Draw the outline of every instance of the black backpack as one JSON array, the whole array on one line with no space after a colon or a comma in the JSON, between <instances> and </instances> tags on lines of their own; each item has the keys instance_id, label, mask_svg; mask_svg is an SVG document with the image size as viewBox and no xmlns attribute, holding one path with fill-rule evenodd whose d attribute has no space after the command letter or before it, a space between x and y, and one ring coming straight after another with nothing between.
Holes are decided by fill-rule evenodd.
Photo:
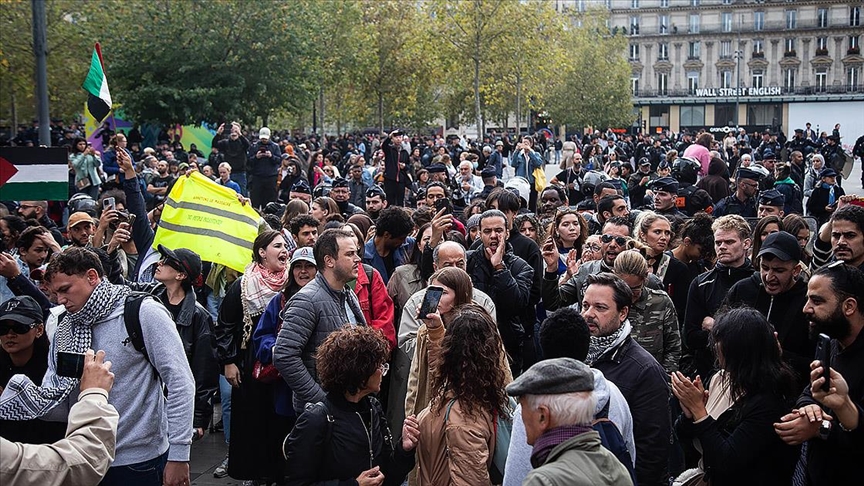
<instances>
[{"instance_id":1,"label":"black backpack","mask_svg":"<svg viewBox=\"0 0 864 486\"><path fill-rule=\"evenodd\" d=\"M634 485L637 484L633 462L623 437L617 426L608 418L609 406L609 400L603 408L596 416L592 424L592 429L599 433L602 446L610 452L624 465L628 472Z\"/></svg>"}]
</instances>

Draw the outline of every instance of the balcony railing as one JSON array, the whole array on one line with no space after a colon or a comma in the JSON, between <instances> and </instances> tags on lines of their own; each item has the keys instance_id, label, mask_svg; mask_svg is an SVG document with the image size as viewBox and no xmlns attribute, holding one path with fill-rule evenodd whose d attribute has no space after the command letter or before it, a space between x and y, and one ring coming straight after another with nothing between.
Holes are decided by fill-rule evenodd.
<instances>
[{"instance_id":1,"label":"balcony railing","mask_svg":"<svg viewBox=\"0 0 864 486\"><path fill-rule=\"evenodd\" d=\"M860 47L854 47L847 49L847 55L857 55L861 53Z\"/></svg>"},{"instance_id":2,"label":"balcony railing","mask_svg":"<svg viewBox=\"0 0 864 486\"><path fill-rule=\"evenodd\" d=\"M815 56L828 56L828 49L818 49L818 47L815 51Z\"/></svg>"},{"instance_id":3,"label":"balcony railing","mask_svg":"<svg viewBox=\"0 0 864 486\"><path fill-rule=\"evenodd\" d=\"M791 50L784 52L784 57L789 58L796 57L797 55L796 51L794 50Z\"/></svg>"},{"instance_id":4,"label":"balcony railing","mask_svg":"<svg viewBox=\"0 0 864 486\"><path fill-rule=\"evenodd\" d=\"M830 85L822 87L817 86L801 87L803 86L789 87L778 87L783 95L838 95L852 93L864 93L864 86L858 84L856 85ZM652 90L644 89L639 89L634 92L633 96L637 98L679 98L694 97L693 93L687 88L681 89ZM720 88L714 88L715 91ZM701 99L706 96L700 96Z\"/></svg>"},{"instance_id":5,"label":"balcony railing","mask_svg":"<svg viewBox=\"0 0 864 486\"><path fill-rule=\"evenodd\" d=\"M756 29L753 23L743 25L741 29L741 34L750 34L758 32L767 33L781 32L793 30L797 31L827 29L834 27L839 28L848 28L848 22L840 22L830 23L824 27L820 25L817 19L800 20L799 18L794 29L789 29L785 21L764 22L760 29ZM694 33L688 26L680 29L676 26L658 27L642 33L642 35L657 35L680 34L697 35L724 34L737 33L738 29L734 28L730 31L724 28L722 22L715 23L702 23ZM626 31L636 35L639 34L638 25L635 33L629 26Z\"/></svg>"},{"instance_id":6,"label":"balcony railing","mask_svg":"<svg viewBox=\"0 0 864 486\"><path fill-rule=\"evenodd\" d=\"M758 52L753 52L752 55L753 58L764 58L765 56L764 51L760 51Z\"/></svg>"}]
</instances>

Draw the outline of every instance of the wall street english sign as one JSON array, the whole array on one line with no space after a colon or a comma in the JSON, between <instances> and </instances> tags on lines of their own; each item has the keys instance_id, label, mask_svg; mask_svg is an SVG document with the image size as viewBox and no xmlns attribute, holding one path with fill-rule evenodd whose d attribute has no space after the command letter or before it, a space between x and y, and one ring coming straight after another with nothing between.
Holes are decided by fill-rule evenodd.
<instances>
[{"instance_id":1,"label":"wall street english sign","mask_svg":"<svg viewBox=\"0 0 864 486\"><path fill-rule=\"evenodd\" d=\"M774 96L781 95L781 87L766 87L756 88L752 87L732 88L704 88L695 90L695 96L700 97L730 97L741 96L745 97L754 96Z\"/></svg>"}]
</instances>

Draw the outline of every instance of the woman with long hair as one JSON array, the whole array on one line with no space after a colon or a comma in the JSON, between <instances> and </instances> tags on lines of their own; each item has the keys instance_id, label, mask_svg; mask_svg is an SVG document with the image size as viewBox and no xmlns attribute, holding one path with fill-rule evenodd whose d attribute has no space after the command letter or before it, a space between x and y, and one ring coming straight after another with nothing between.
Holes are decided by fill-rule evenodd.
<instances>
[{"instance_id":1,"label":"woman with long hair","mask_svg":"<svg viewBox=\"0 0 864 486\"><path fill-rule=\"evenodd\" d=\"M636 233L636 239L646 247L644 254L650 271L663 282L663 289L675 301L680 300L686 303L689 284L686 278L687 266L676 258L671 251L674 235L670 221L665 216L649 211L645 211L640 214L635 223Z\"/></svg>"},{"instance_id":2,"label":"woman with long hair","mask_svg":"<svg viewBox=\"0 0 864 486\"><path fill-rule=\"evenodd\" d=\"M346 484L399 486L414 465L414 456L418 435L416 418L412 416L405 419L400 440L395 444L380 404L373 394L379 392L382 378L388 373L389 344L380 332L366 326L347 326L331 333L317 349L316 360L318 377L327 397L322 401L309 406L300 417L284 444L284 451L288 484Z\"/></svg>"},{"instance_id":3,"label":"woman with long hair","mask_svg":"<svg viewBox=\"0 0 864 486\"><path fill-rule=\"evenodd\" d=\"M718 317L711 331L710 342L720 369L711 379L706 399L700 376L692 381L678 371L672 374L672 389L684 412L675 426L682 444L691 444L701 455L698 470L684 471L689 475L705 474L703 478L715 486L747 484L772 485L789 485L799 453L798 448L785 444L775 432L773 426L789 409L798 395L793 372L784 362L772 326L758 311L750 308L732 309Z\"/></svg>"},{"instance_id":4,"label":"woman with long hair","mask_svg":"<svg viewBox=\"0 0 864 486\"><path fill-rule=\"evenodd\" d=\"M326 196L322 196L313 200L310 213L319 221L319 235L323 230L323 226L327 223L329 215L340 214L338 206L332 198Z\"/></svg>"},{"instance_id":5,"label":"woman with long hair","mask_svg":"<svg viewBox=\"0 0 864 486\"><path fill-rule=\"evenodd\" d=\"M504 388L511 380L501 364L504 357L503 345L495 322L483 308L475 304L469 304L460 308L446 329L439 315L430 313L425 319L430 338L430 352L433 357L430 362L432 401L418 416L420 436L417 457L419 486L457 484L492 485L489 470L494 454L496 439L496 419L501 416L510 417L512 413Z\"/></svg>"},{"instance_id":6,"label":"woman with long hair","mask_svg":"<svg viewBox=\"0 0 864 486\"><path fill-rule=\"evenodd\" d=\"M85 193L95 200L98 196L99 188L102 182L99 172L101 167L100 155L83 137L77 137L70 148L71 152L69 156L69 161L74 172L76 193Z\"/></svg>"},{"instance_id":7,"label":"woman with long hair","mask_svg":"<svg viewBox=\"0 0 864 486\"><path fill-rule=\"evenodd\" d=\"M514 225L520 232L524 236L537 243L538 247L542 247L542 244L546 237L545 232L536 215L532 213L526 213L522 214L518 214L514 219Z\"/></svg>"},{"instance_id":8,"label":"woman with long hair","mask_svg":"<svg viewBox=\"0 0 864 486\"><path fill-rule=\"evenodd\" d=\"M757 256L761 248L761 245L770 234L782 231L782 220L776 215L762 217L754 227L753 233L751 253L751 261L754 268L759 269L759 260Z\"/></svg>"},{"instance_id":9,"label":"woman with long hair","mask_svg":"<svg viewBox=\"0 0 864 486\"><path fill-rule=\"evenodd\" d=\"M672 256L686 265L686 271L681 281L684 289L683 295L679 294L678 298L673 298L679 319L685 316L687 296L691 283L698 275L707 271L712 267L715 256L713 233L711 226L714 220L711 216L704 212L698 212L692 217L678 226L677 245L672 251Z\"/></svg>"},{"instance_id":10,"label":"woman with long hair","mask_svg":"<svg viewBox=\"0 0 864 486\"><path fill-rule=\"evenodd\" d=\"M229 438L228 475L236 479L282 481L284 470L279 449L272 446L284 438L283 429L272 425L280 420L273 407L272 388L257 380L253 375L256 353L252 338L261 317L272 299L283 290L290 274L288 270L288 253L285 240L280 231L268 230L259 234L253 244L253 260L245 269L243 275L231 284L220 306L215 330L218 357L226 379L232 387L231 400L231 424L224 424Z\"/></svg>"},{"instance_id":11,"label":"woman with long hair","mask_svg":"<svg viewBox=\"0 0 864 486\"><path fill-rule=\"evenodd\" d=\"M802 216L795 214L788 214L782 220L782 230L787 232L796 237L802 252L802 267L805 278L809 279L809 267L812 260L812 254L808 248L808 245L812 235L811 230L809 226Z\"/></svg>"},{"instance_id":12,"label":"woman with long hair","mask_svg":"<svg viewBox=\"0 0 864 486\"><path fill-rule=\"evenodd\" d=\"M588 226L586 220L577 210L568 208L556 211L554 218L546 232L547 237L542 248L548 247L551 243L557 251L558 256L557 275L564 274L572 264L568 266L568 262L578 262L581 258L583 245L588 233ZM547 272L552 272L551 259L547 263L546 268Z\"/></svg>"}]
</instances>

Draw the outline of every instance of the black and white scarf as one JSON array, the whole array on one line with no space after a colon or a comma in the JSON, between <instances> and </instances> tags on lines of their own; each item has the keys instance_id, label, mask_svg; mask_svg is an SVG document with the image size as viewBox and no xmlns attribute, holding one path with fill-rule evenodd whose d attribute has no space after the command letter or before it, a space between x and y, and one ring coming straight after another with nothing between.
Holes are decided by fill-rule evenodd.
<instances>
[{"instance_id":1,"label":"black and white scarf","mask_svg":"<svg viewBox=\"0 0 864 486\"><path fill-rule=\"evenodd\" d=\"M79 384L79 379L58 376L53 373L46 375L47 381L38 386L23 374L12 376L0 399L0 419L21 421L33 419L44 415L66 399ZM81 310L75 313L66 313L58 326L55 337L55 353L49 358L56 363L56 351L83 353L91 348L92 336L92 327L108 316L131 293L128 287L114 285L103 279L94 289L91 295Z\"/></svg>"},{"instance_id":2,"label":"black and white scarf","mask_svg":"<svg viewBox=\"0 0 864 486\"><path fill-rule=\"evenodd\" d=\"M609 350L614 348L621 344L631 332L631 327L629 320L625 320L616 332L607 336L597 337L591 335L590 340L588 354L586 358L586 363L590 366L605 353Z\"/></svg>"}]
</instances>

